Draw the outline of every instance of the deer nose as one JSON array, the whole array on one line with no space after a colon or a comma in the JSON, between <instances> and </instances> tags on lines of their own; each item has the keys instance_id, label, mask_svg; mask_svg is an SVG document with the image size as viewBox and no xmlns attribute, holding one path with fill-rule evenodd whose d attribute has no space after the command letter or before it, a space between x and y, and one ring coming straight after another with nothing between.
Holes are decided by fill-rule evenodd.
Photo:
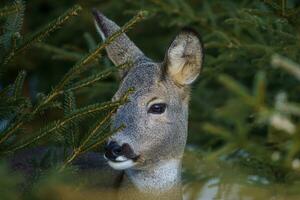
<instances>
[{"instance_id":1,"label":"deer nose","mask_svg":"<svg viewBox=\"0 0 300 200\"><path fill-rule=\"evenodd\" d=\"M117 142L113 141L109 142L105 147L105 157L111 160L115 160L117 157L122 155L123 154L122 152L122 148Z\"/></svg>"}]
</instances>

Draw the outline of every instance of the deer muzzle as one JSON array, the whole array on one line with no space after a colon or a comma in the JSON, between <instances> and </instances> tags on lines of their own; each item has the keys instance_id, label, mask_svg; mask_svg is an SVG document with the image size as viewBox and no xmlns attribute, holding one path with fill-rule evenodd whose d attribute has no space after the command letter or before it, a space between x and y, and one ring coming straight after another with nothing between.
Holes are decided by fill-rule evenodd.
<instances>
[{"instance_id":1,"label":"deer muzzle","mask_svg":"<svg viewBox=\"0 0 300 200\"><path fill-rule=\"evenodd\" d=\"M133 167L135 164L136 166L136 161L138 160L139 156L135 154L129 144L125 143L121 145L114 141L110 141L105 147L105 152L104 156L108 163L111 167L117 170L122 170Z\"/></svg>"}]
</instances>

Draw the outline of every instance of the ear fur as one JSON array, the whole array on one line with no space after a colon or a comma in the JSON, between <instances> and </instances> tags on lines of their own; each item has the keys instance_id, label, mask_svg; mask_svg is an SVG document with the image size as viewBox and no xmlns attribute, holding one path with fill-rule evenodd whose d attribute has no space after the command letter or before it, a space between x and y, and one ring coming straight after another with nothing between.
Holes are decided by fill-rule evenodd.
<instances>
[{"instance_id":1,"label":"ear fur","mask_svg":"<svg viewBox=\"0 0 300 200\"><path fill-rule=\"evenodd\" d=\"M116 65L120 65L125 63L126 62L133 62L137 60L142 57L145 57L141 50L134 44L125 33L123 33L107 46L106 49L108 56L112 62ZM116 23L109 19L96 9L93 9L93 13L95 21L95 25L98 32L102 39L103 40L104 40L109 37L117 31L121 29L120 28ZM120 77L124 77L127 73L129 69L124 69L126 70L120 70Z\"/></svg>"},{"instance_id":2,"label":"ear fur","mask_svg":"<svg viewBox=\"0 0 300 200\"><path fill-rule=\"evenodd\" d=\"M166 59L166 71L169 76L173 79L176 84L183 85L189 85L194 82L200 73L202 67L203 59L203 50L201 41L197 33L190 29L184 29L177 35L171 44L167 51L165 61Z\"/></svg>"}]
</instances>

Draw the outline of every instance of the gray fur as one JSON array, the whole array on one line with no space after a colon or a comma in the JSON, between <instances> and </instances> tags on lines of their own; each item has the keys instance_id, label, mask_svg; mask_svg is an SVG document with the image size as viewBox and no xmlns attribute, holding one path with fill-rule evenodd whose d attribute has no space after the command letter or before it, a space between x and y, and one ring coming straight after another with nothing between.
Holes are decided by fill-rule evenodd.
<instances>
[{"instance_id":1,"label":"gray fur","mask_svg":"<svg viewBox=\"0 0 300 200\"><path fill-rule=\"evenodd\" d=\"M190 84L196 79L200 72L203 58L202 51L202 47L199 39L194 32L184 30L175 39L167 51L165 61L161 63L157 63L144 56L138 48L130 41L128 37L124 34L106 49L109 56L115 64L121 64L131 59L135 65L125 74L119 88L112 100L120 98L130 87L135 88L135 92L130 96L130 102L119 108L113 119L113 128L119 127L121 124L125 124L126 128L111 137L109 141L114 141L121 145L125 143L129 144L133 150L139 157L134 166L125 169L125 177L120 191L131 186L136 189L141 194L150 194L158 195L160 199L182 199L180 181L181 162L183 155L187 137L188 107ZM105 17L100 13L96 11L96 19L99 14L96 24L102 35L108 37L119 28L115 23ZM147 112L153 102L166 103L167 105L166 111L162 114L152 114ZM122 196L127 196L125 191Z\"/></svg>"}]
</instances>

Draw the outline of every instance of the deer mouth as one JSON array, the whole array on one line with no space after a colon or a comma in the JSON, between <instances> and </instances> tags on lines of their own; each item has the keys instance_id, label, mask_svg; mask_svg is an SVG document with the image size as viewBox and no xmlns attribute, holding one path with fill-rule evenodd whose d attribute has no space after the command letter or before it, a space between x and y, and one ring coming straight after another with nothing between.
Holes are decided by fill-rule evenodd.
<instances>
[{"instance_id":1,"label":"deer mouth","mask_svg":"<svg viewBox=\"0 0 300 200\"><path fill-rule=\"evenodd\" d=\"M135 166L138 162L137 163L138 157L138 156L135 158L128 158L124 156L119 156L112 160L106 157L105 153L104 156L104 157L107 161L110 167L111 167L116 170L123 170L131 168Z\"/></svg>"},{"instance_id":2,"label":"deer mouth","mask_svg":"<svg viewBox=\"0 0 300 200\"><path fill-rule=\"evenodd\" d=\"M136 162L131 159L127 159L123 161L114 161L108 160L109 167L110 165L113 169L118 170L124 170L130 168L131 168L136 165Z\"/></svg>"},{"instance_id":3,"label":"deer mouth","mask_svg":"<svg viewBox=\"0 0 300 200\"><path fill-rule=\"evenodd\" d=\"M124 170L132 167L136 165L138 160L139 156L135 154L129 144L126 143L121 146L116 143L117 142L111 141L105 148L105 152L104 157L107 161L110 166L114 169L119 170Z\"/></svg>"}]
</instances>

